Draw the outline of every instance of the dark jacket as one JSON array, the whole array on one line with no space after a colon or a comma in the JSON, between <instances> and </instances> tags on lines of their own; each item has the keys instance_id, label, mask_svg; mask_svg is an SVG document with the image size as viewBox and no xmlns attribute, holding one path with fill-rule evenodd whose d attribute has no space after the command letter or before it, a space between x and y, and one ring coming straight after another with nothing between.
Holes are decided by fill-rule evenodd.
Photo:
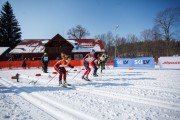
<instances>
[{"instance_id":1,"label":"dark jacket","mask_svg":"<svg viewBox=\"0 0 180 120\"><path fill-rule=\"evenodd\" d=\"M49 57L47 55L43 55L41 59L43 63L48 63L49 61Z\"/></svg>"}]
</instances>

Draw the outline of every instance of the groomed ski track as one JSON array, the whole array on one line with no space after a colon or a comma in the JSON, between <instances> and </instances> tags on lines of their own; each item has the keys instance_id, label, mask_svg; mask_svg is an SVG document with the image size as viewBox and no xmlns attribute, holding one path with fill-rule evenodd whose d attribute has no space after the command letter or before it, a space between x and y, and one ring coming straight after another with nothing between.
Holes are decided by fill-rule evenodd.
<instances>
[{"instance_id":1,"label":"groomed ski track","mask_svg":"<svg viewBox=\"0 0 180 120\"><path fill-rule=\"evenodd\" d=\"M75 117L76 118L79 120L84 119L90 120L94 120L97 119L78 111L63 105L54 101L50 99L48 99L44 96L37 93L34 93L26 94L29 93L28 90L23 88L23 89L17 86L17 84L12 83L5 79L1 78L3 80L2 84L3 84L6 86L8 86L16 88L15 86L16 86L18 87L17 91L18 93L21 92L20 95L22 97L39 108L45 111L47 111L47 113L53 116L57 119L63 119L70 120ZM76 90L79 91L85 92L96 95L101 96L118 99L120 100L147 105L152 106L159 107L164 109L168 109L178 111L180 111L180 104L176 103L170 103L167 101L160 100L148 98L149 97L143 97L132 95L134 96L121 93L116 93L111 90L105 91L102 88L101 90L96 88L89 88L80 86L76 86ZM142 88L146 89L150 89L150 85L148 88L144 87ZM158 87L156 90L160 90ZM177 92L176 90L172 92ZM137 89L139 88L134 88ZM161 89L164 90L166 89Z\"/></svg>"},{"instance_id":2,"label":"groomed ski track","mask_svg":"<svg viewBox=\"0 0 180 120\"><path fill-rule=\"evenodd\" d=\"M180 104L174 103L169 103L165 101L153 99L147 98L136 96L132 96L124 94L119 93L111 92L95 89L91 89L83 87L76 87L76 91L77 90L90 93L93 94L100 95L102 96L114 98L126 101L130 101L131 102L143 104L148 105L159 107L172 110L180 111Z\"/></svg>"},{"instance_id":3,"label":"groomed ski track","mask_svg":"<svg viewBox=\"0 0 180 120\"><path fill-rule=\"evenodd\" d=\"M34 105L42 110L46 112L55 118L59 120L91 120L97 120L97 119L83 113L68 107L54 101L44 96L37 93L30 93L28 89L22 88L21 87L14 84L10 82L3 78L2 77L0 83L7 87L12 87L12 89L11 90L17 93L19 93L20 96ZM17 91L14 91L15 90Z\"/></svg>"}]
</instances>

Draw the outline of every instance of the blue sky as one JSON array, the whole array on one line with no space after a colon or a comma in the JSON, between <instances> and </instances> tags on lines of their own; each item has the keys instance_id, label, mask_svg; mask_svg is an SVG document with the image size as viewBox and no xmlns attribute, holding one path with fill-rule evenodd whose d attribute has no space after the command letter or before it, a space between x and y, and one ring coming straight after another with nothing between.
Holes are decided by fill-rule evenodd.
<instances>
[{"instance_id":1,"label":"blue sky","mask_svg":"<svg viewBox=\"0 0 180 120\"><path fill-rule=\"evenodd\" d=\"M22 39L40 39L38 38L45 39L49 39L53 37L58 33L62 35L65 38L67 38L67 31L73 27L77 25L81 25L87 29L90 33L90 35L85 38L94 38L95 35L106 33L110 31L115 35L117 34L122 37L126 37L129 34L134 34L139 37L139 36L143 30L152 28L154 23L154 18L156 17L157 13L171 7L180 7L180 0L8 0L11 5L14 13L20 25L22 33ZM7 0L0 0L0 6L2 10L2 6ZM119 24L119 28L115 31L115 27Z\"/></svg>"}]
</instances>

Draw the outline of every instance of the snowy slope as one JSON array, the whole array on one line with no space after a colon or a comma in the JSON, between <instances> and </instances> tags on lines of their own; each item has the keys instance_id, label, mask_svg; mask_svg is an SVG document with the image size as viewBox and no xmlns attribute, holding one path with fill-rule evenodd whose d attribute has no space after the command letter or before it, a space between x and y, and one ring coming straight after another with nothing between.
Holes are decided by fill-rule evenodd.
<instances>
[{"instance_id":1,"label":"snowy slope","mask_svg":"<svg viewBox=\"0 0 180 120\"><path fill-rule=\"evenodd\" d=\"M53 80L49 82L55 74L53 74L54 70L50 67L48 73L44 73L38 68L24 70L20 69L9 70L5 69L0 70L0 108L1 110L0 119L12 120L13 119L51 120L55 119L62 120L125 120L129 119L152 120L180 120L180 70L136 70L138 69L131 70L114 68L104 70L98 77L88 76L93 82L82 81L81 77L84 71L79 68L74 68L78 71L70 70L67 77L67 81L77 87L74 89L63 88L58 86L58 75ZM10 78L17 73L20 73L20 82L18 83ZM35 74L41 74L41 76L35 76ZM32 84L37 81L37 84ZM77 77L73 77L77 75Z\"/></svg>"}]
</instances>

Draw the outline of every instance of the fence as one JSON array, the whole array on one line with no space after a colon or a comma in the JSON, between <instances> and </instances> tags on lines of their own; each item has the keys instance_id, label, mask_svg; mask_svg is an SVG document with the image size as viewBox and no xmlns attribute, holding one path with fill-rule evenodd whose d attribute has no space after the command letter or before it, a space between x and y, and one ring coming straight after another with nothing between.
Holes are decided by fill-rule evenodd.
<instances>
[{"instance_id":1,"label":"fence","mask_svg":"<svg viewBox=\"0 0 180 120\"><path fill-rule=\"evenodd\" d=\"M0 64L0 68L10 68L8 69L17 68L21 68L22 66L23 61L1 61ZM39 68L42 67L42 62L40 60L32 61L27 60L26 63L26 67L28 68L35 67ZM70 62L72 66L83 66L83 61L81 60L71 60L71 62ZM57 61L58 60L51 60L48 65L48 67L53 67L54 65ZM107 65L113 65L113 60L108 60L107 63Z\"/></svg>"}]
</instances>

